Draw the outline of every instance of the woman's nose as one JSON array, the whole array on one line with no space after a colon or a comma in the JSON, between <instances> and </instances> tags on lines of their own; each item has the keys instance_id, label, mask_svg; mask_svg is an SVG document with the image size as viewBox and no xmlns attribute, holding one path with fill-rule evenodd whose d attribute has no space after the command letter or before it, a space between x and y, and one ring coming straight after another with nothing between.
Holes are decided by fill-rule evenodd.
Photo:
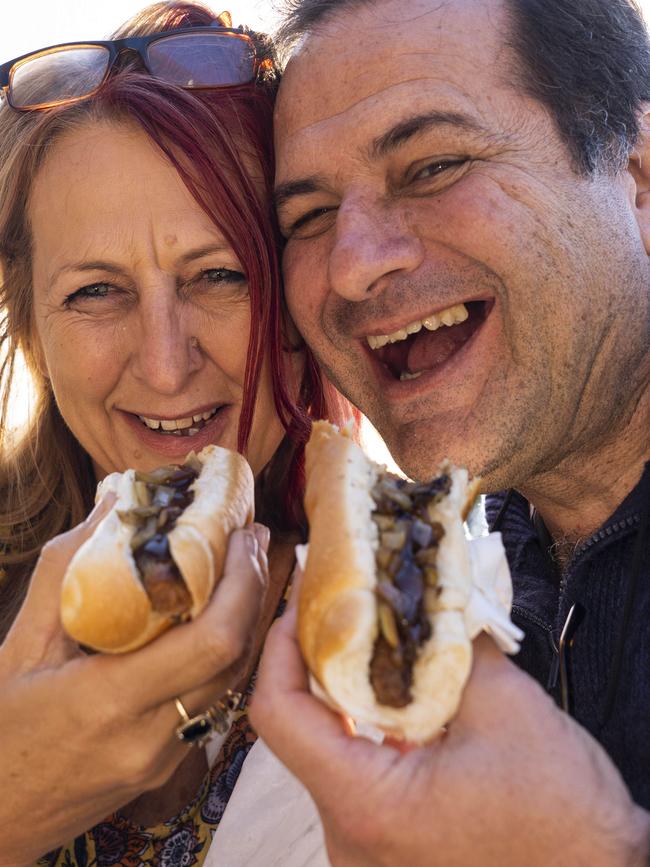
<instances>
[{"instance_id":1,"label":"woman's nose","mask_svg":"<svg viewBox=\"0 0 650 867\"><path fill-rule=\"evenodd\" d=\"M330 288L349 301L363 301L382 290L383 277L396 272L414 270L421 264L424 254L423 243L394 206L385 206L378 200L360 197L343 202L338 209L334 246L330 253L328 268Z\"/></svg>"},{"instance_id":2,"label":"woman's nose","mask_svg":"<svg viewBox=\"0 0 650 867\"><path fill-rule=\"evenodd\" d=\"M192 331L191 322L181 309L180 303L166 303L161 300L158 304L142 305L139 318L139 331L136 335L137 346L134 356L133 374L148 387L159 394L172 396L179 393L183 390L192 374L202 366L202 353L197 335Z\"/></svg>"}]
</instances>

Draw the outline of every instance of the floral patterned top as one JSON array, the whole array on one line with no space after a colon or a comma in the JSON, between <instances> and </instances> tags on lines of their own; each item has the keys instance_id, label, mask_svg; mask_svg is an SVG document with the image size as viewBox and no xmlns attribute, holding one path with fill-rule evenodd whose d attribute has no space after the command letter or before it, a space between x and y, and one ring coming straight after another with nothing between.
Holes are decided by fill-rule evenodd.
<instances>
[{"instance_id":1,"label":"floral patterned top","mask_svg":"<svg viewBox=\"0 0 650 867\"><path fill-rule=\"evenodd\" d=\"M203 782L198 794L180 814L153 828L143 828L133 824L117 812L69 844L39 859L35 867L190 867L203 864L212 839L233 790L246 757L256 738L244 710L234 722L217 758Z\"/></svg>"}]
</instances>

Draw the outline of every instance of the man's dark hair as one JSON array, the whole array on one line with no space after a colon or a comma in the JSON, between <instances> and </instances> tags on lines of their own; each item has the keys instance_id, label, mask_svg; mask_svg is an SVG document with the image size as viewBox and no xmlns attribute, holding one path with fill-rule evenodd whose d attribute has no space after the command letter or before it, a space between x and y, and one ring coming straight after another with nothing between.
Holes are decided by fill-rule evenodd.
<instances>
[{"instance_id":1,"label":"man's dark hair","mask_svg":"<svg viewBox=\"0 0 650 867\"><path fill-rule=\"evenodd\" d=\"M599 171L616 172L624 167L639 135L639 114L644 100L650 100L650 40L636 0L504 0L512 21L511 31L503 37L518 59L517 82L522 90L545 106L552 115L572 156L576 170L587 175ZM373 6L373 0L286 0L284 22L278 34L280 46L286 53L303 36L313 32L333 15L361 6Z\"/></svg>"}]
</instances>

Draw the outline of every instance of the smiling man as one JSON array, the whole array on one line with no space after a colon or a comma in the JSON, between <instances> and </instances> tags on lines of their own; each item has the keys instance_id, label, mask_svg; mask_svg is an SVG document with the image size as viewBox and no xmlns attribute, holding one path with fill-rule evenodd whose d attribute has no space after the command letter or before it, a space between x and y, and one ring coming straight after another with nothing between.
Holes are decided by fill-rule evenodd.
<instances>
[{"instance_id":1,"label":"smiling man","mask_svg":"<svg viewBox=\"0 0 650 867\"><path fill-rule=\"evenodd\" d=\"M375 423L398 463L414 478L429 478L445 456L470 467L493 495L489 510L504 534L515 586L515 618L528 634L517 662L582 724L580 728L514 667L479 645L475 675L449 737L418 758L418 787L428 760L468 774L456 804L460 821L492 804L481 851L440 849L452 836L429 818L444 811L431 793L424 838L407 818L378 842L385 801L355 792L354 781L389 767L395 783L410 789L407 765L382 752L352 755L330 717L300 692L304 680L286 622L270 642L255 713L262 735L309 787L319 806L334 864L431 864L434 845L443 864L642 863L649 816L629 801L614 766L585 729L607 749L637 804L650 809L649 717L650 501L650 128L645 100L650 99L650 49L644 25L632 0L328 0L295 0L283 34L293 46L277 107L277 198L280 223L287 242L284 263L288 304L299 328L333 381ZM320 748L280 732L298 712L309 713ZM431 790L453 783L432 770ZM540 843L549 822L558 824L547 848ZM536 793L539 820L531 824L530 792ZM473 760L450 744L455 731ZM402 829L411 848L397 847Z\"/></svg>"}]
</instances>

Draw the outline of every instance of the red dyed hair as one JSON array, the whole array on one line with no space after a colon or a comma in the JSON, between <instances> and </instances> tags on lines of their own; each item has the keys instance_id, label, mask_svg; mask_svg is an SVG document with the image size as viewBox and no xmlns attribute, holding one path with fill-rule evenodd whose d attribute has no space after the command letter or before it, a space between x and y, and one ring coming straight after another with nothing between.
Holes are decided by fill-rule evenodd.
<instances>
[{"instance_id":1,"label":"red dyed hair","mask_svg":"<svg viewBox=\"0 0 650 867\"><path fill-rule=\"evenodd\" d=\"M349 405L323 380L307 347L299 347L304 359L301 383L292 381L288 339L282 295L279 257L280 243L271 196L273 178L272 113L279 76L271 45L266 37L250 33L265 64L256 83L222 91L188 91L156 79L129 60L92 99L42 112L14 113L6 104L0 108L0 302L5 314L0 320L0 349L5 353L0 368L0 405L4 430L0 430L0 567L17 579L14 587L23 589L36 556L48 539L82 520L92 504L95 483L88 458L61 419L48 382L39 370L31 345L31 236L26 214L30 189L40 165L56 138L88 120L98 119L137 124L174 164L191 194L228 240L248 276L251 322L238 441L239 450L246 452L263 361L268 356L275 406L287 435L260 479L259 517L276 530L293 530L302 523L303 449L312 418L329 417L336 422L351 414ZM156 3L122 27L115 37L134 36L191 26L208 25L215 19L211 11L193 2ZM7 442L6 421L16 353L21 348L34 378L37 395L36 412L19 444ZM16 589L9 607L19 604L20 592Z\"/></svg>"},{"instance_id":2,"label":"red dyed hair","mask_svg":"<svg viewBox=\"0 0 650 867\"><path fill-rule=\"evenodd\" d=\"M293 525L302 517L303 447L309 433L312 418L329 418L340 423L355 412L330 384L325 382L308 348L303 345L304 365L301 386L287 381L286 352L289 348L284 326L287 316L282 300L279 254L282 243L272 203L274 169L273 146L273 108L279 76L272 46L266 37L253 33L259 58L267 60L265 75L253 85L226 91L185 91L141 75L117 74L95 100L97 110L125 110L166 154L198 203L223 233L247 273L250 294L251 324L244 385L244 396L238 431L238 447L244 454L250 434L258 385L265 353L269 358L275 407L293 446L281 448L276 467L270 468L269 476L287 476L281 498L285 515ZM210 24L214 17L206 8L194 3L158 3L141 12L116 33L115 37ZM263 509L266 522L278 525L277 520L268 507ZM271 486L275 500L282 479L277 477ZM261 178L253 178L251 170L261 170ZM221 18L221 24L230 25L229 17Z\"/></svg>"}]
</instances>

